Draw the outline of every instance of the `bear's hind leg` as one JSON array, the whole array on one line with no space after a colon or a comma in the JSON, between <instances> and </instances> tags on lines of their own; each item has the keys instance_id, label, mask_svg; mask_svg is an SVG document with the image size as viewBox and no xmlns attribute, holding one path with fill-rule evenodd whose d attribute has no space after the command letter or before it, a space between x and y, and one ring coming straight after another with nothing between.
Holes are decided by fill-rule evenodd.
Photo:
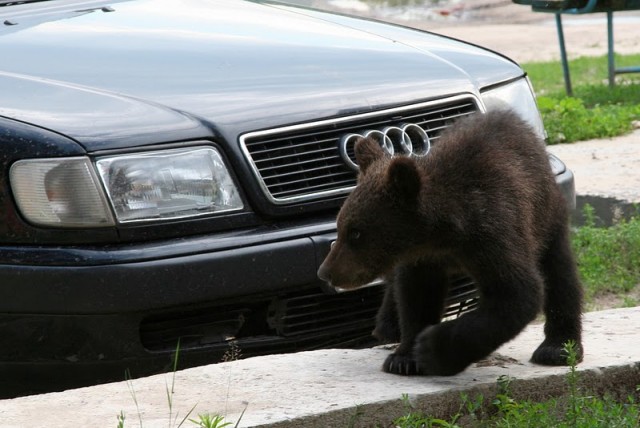
<instances>
[{"instance_id":1,"label":"bear's hind leg","mask_svg":"<svg viewBox=\"0 0 640 428\"><path fill-rule=\"evenodd\" d=\"M564 344L570 340L575 342L577 360L581 362L583 355L583 349L581 339L582 289L579 280L575 262L569 242L567 227L563 227L560 233L556 233L541 262L541 267L545 281L545 294L544 311L546 319L545 324L545 341L537 348L532 357L532 362L545 365L567 365L567 355L564 349Z\"/></svg>"},{"instance_id":2,"label":"bear's hind leg","mask_svg":"<svg viewBox=\"0 0 640 428\"><path fill-rule=\"evenodd\" d=\"M401 341L395 352L387 357L383 365L384 372L406 375L412 375L417 373L416 364L413 358L413 351L416 336L427 326L439 323L442 317L448 282L448 276L446 268L440 264L435 262L420 261L415 263L409 263L396 268L391 297L395 298L397 312L401 335Z\"/></svg>"}]
</instances>

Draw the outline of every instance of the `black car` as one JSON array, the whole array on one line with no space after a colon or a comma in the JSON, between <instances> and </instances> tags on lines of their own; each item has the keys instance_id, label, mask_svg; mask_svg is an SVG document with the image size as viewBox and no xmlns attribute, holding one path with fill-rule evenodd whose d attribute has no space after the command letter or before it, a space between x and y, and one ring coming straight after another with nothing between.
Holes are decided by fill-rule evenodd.
<instances>
[{"instance_id":1,"label":"black car","mask_svg":"<svg viewBox=\"0 0 640 428\"><path fill-rule=\"evenodd\" d=\"M218 362L232 346L244 356L328 347L367 346L381 295L381 283L345 294L327 288L315 274L335 236L335 216L345 197L355 186L357 173L352 150L353 135L374 135L396 154L425 153L438 142L439 133L459 117L506 106L514 109L544 133L529 81L520 66L499 54L439 35L388 24L279 3L235 0L28 1L0 3L0 271L0 392L3 396L122 379L126 368L135 377L168 369L179 345L179 367ZM475 288L470 278L460 278L451 289L449 315L474 307ZM557 158L549 158L570 204L575 200L573 176Z\"/></svg>"}]
</instances>

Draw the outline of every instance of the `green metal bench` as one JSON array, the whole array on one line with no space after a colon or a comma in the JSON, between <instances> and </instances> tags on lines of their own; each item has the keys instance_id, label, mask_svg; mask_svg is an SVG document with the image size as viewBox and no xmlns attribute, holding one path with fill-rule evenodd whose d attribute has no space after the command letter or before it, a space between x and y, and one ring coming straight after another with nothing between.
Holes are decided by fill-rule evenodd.
<instances>
[{"instance_id":1,"label":"green metal bench","mask_svg":"<svg viewBox=\"0 0 640 428\"><path fill-rule=\"evenodd\" d=\"M561 14L575 14L573 15L602 12L606 13L607 21L608 49L608 74L609 86L615 86L615 74L634 73L640 73L640 66L616 68L614 55L613 14L615 12L623 11L640 10L640 0L520 0L511 0L515 3L519 4L530 5L534 12L541 12L554 13L555 17L561 56L566 91L568 95L572 95L572 88L564 37Z\"/></svg>"}]
</instances>

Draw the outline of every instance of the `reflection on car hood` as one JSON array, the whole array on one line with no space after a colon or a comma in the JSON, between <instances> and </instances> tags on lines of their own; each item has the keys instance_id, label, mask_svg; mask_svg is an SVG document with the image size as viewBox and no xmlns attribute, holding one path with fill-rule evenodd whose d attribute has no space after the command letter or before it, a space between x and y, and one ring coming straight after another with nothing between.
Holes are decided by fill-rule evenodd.
<instances>
[{"instance_id":1,"label":"reflection on car hood","mask_svg":"<svg viewBox=\"0 0 640 428\"><path fill-rule=\"evenodd\" d=\"M111 8L15 30L0 37L0 49L3 59L0 74L0 88L3 98L0 114L55 130L78 140L90 151L134 144L155 134L155 141L169 140L173 134L163 135L163 129L198 134L199 123L190 116L203 118L230 135L249 130L357 112L464 92L477 92L480 87L522 75L520 68L496 54L439 36L400 27L297 8L232 0L209 2L198 0L139 0L113 3Z\"/></svg>"}]
</instances>

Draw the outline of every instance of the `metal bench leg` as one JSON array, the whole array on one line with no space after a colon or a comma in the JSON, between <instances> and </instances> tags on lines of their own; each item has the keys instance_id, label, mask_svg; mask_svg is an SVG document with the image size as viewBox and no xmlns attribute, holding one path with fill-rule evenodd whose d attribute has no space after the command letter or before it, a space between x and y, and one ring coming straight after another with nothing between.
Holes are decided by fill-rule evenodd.
<instances>
[{"instance_id":1,"label":"metal bench leg","mask_svg":"<svg viewBox=\"0 0 640 428\"><path fill-rule=\"evenodd\" d=\"M555 17L560 49L561 59L563 70L565 85L566 92L568 96L573 96L571 82L570 73L566 51L564 36L561 17L561 13L556 13Z\"/></svg>"},{"instance_id":2,"label":"metal bench leg","mask_svg":"<svg viewBox=\"0 0 640 428\"><path fill-rule=\"evenodd\" d=\"M615 85L615 73L616 75L614 52L614 46L613 23L613 11L606 11L607 19L608 46L608 72L609 86L612 87Z\"/></svg>"}]
</instances>

